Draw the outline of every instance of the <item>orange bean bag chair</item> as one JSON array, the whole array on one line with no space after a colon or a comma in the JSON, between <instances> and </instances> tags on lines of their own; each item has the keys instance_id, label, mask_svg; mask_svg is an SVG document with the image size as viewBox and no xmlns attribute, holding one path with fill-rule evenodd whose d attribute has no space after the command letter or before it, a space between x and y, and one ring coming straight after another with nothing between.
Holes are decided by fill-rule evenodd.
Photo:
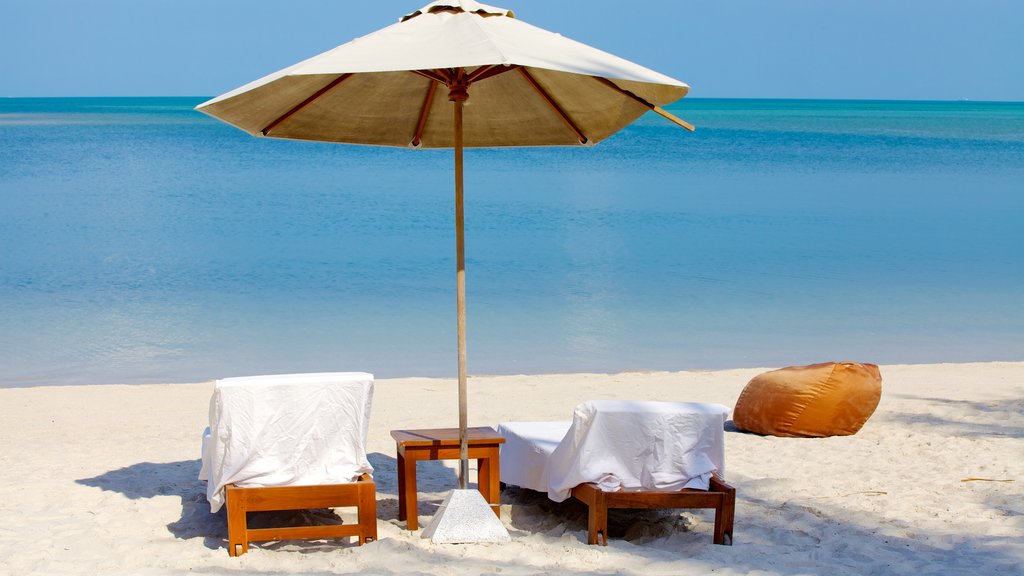
<instances>
[{"instance_id":1,"label":"orange bean bag chair","mask_svg":"<svg viewBox=\"0 0 1024 576\"><path fill-rule=\"evenodd\" d=\"M792 437L820 437L855 434L873 413L881 397L881 376L877 365L848 362L839 362L785 368L760 374L747 384L737 401L733 414L733 422L738 429L765 435Z\"/></svg>"}]
</instances>

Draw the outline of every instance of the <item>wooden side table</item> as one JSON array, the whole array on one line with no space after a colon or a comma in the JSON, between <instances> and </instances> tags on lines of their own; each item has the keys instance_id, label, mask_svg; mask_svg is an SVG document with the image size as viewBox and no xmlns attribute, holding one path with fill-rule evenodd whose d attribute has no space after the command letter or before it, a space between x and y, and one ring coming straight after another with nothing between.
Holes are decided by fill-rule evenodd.
<instances>
[{"instance_id":1,"label":"wooden side table","mask_svg":"<svg viewBox=\"0 0 1024 576\"><path fill-rule=\"evenodd\" d=\"M440 429L392 430L391 435L396 442L399 502L399 520L407 520L407 529L414 530L418 529L416 475L416 462L423 460L459 460L459 428ZM500 516L499 458L499 445L506 440L490 427L467 428L468 442L468 458L478 460L478 484L479 490L494 512Z\"/></svg>"}]
</instances>

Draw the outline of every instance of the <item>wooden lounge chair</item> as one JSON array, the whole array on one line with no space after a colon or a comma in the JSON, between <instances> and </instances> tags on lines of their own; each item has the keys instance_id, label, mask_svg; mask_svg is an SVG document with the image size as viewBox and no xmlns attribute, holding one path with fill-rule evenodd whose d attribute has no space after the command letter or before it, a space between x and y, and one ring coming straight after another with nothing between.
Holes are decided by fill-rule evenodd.
<instances>
[{"instance_id":1,"label":"wooden lounge chair","mask_svg":"<svg viewBox=\"0 0 1024 576\"><path fill-rule=\"evenodd\" d=\"M729 409L720 405L687 403L596 401L578 405L572 422L513 422L500 424L497 431L507 439L501 450L501 480L505 483L544 492L555 502L574 497L588 506L588 543L607 545L608 509L698 508L715 510L714 543L732 545L736 490L724 481L724 424Z\"/></svg>"},{"instance_id":2,"label":"wooden lounge chair","mask_svg":"<svg viewBox=\"0 0 1024 576\"><path fill-rule=\"evenodd\" d=\"M712 476L708 490L688 489L681 489L677 491L606 491L592 483L585 483L572 488L572 496L588 506L588 543L607 545L608 509L661 509L682 508L715 509L715 523L712 543L722 545L731 545L732 541L735 501L735 489L717 477Z\"/></svg>"},{"instance_id":3,"label":"wooden lounge chair","mask_svg":"<svg viewBox=\"0 0 1024 576\"><path fill-rule=\"evenodd\" d=\"M374 377L364 373L328 373L234 378L216 381L210 409L210 427L204 436L201 479L208 481L207 495L213 512L227 506L228 550L231 557L246 553L252 541L356 537L359 545L377 539L375 487L365 449ZM345 525L290 526L250 529L246 513L331 508L356 506L357 524Z\"/></svg>"},{"instance_id":4,"label":"wooden lounge chair","mask_svg":"<svg viewBox=\"0 0 1024 576\"><path fill-rule=\"evenodd\" d=\"M228 550L231 557L247 553L249 542L303 539L328 539L356 536L359 546L377 539L375 484L369 475L363 474L355 483L344 484L304 486L260 487L243 488L230 484L226 486L226 499L228 530ZM302 526L248 529L246 512L293 510L342 507L357 506L358 523L352 525Z\"/></svg>"}]
</instances>

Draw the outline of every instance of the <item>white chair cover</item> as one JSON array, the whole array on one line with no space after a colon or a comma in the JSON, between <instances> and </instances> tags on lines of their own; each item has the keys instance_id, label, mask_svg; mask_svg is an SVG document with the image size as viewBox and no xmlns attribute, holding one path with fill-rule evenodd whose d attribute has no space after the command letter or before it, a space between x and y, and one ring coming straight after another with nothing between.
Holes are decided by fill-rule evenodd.
<instances>
[{"instance_id":1,"label":"white chair cover","mask_svg":"<svg viewBox=\"0 0 1024 576\"><path fill-rule=\"evenodd\" d=\"M711 475L716 472L724 478L724 426L729 410L726 406L714 404L622 401L603 400L586 402L576 407L572 423L502 423L498 430L507 439L501 450L501 480L506 483L547 492L550 499L559 502L568 498L573 487L586 482L597 483L603 490L678 490L684 488L708 489Z\"/></svg>"},{"instance_id":2,"label":"white chair cover","mask_svg":"<svg viewBox=\"0 0 1024 576\"><path fill-rule=\"evenodd\" d=\"M210 426L204 436L202 447L202 467L199 478L208 482L207 494L213 513L224 504L224 486L231 483L248 487L334 484L353 482L362 474L372 472L365 450L373 392L373 375L366 373L320 373L246 377L217 380L210 406Z\"/></svg>"}]
</instances>

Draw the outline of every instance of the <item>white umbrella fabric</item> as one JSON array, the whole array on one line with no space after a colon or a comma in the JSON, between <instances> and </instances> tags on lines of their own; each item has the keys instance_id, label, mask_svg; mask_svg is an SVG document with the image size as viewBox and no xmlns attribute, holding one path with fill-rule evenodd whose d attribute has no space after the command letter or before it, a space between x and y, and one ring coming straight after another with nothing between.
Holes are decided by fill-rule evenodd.
<instances>
[{"instance_id":1,"label":"white umbrella fabric","mask_svg":"<svg viewBox=\"0 0 1024 576\"><path fill-rule=\"evenodd\" d=\"M684 96L688 85L599 50L515 19L512 12L466 0L444 0L432 3L392 25L257 80L196 107L200 110L256 136L403 147L448 148L455 147L455 106L449 105L440 89L447 86L449 98L463 99L471 86L472 106L466 109L462 134L465 147L582 145L598 143L652 109L691 129L689 125L659 108Z\"/></svg>"},{"instance_id":2,"label":"white umbrella fabric","mask_svg":"<svg viewBox=\"0 0 1024 576\"><path fill-rule=\"evenodd\" d=\"M440 0L406 16L397 23L269 75L199 105L196 109L256 136L290 139L415 148L454 148L455 160L459 414L460 442L460 488L466 489L468 469L463 192L463 147L476 147L592 145L611 135L651 110L692 131L694 127L659 108L687 95L688 85L610 54L518 20L511 11L466 0Z\"/></svg>"}]
</instances>

